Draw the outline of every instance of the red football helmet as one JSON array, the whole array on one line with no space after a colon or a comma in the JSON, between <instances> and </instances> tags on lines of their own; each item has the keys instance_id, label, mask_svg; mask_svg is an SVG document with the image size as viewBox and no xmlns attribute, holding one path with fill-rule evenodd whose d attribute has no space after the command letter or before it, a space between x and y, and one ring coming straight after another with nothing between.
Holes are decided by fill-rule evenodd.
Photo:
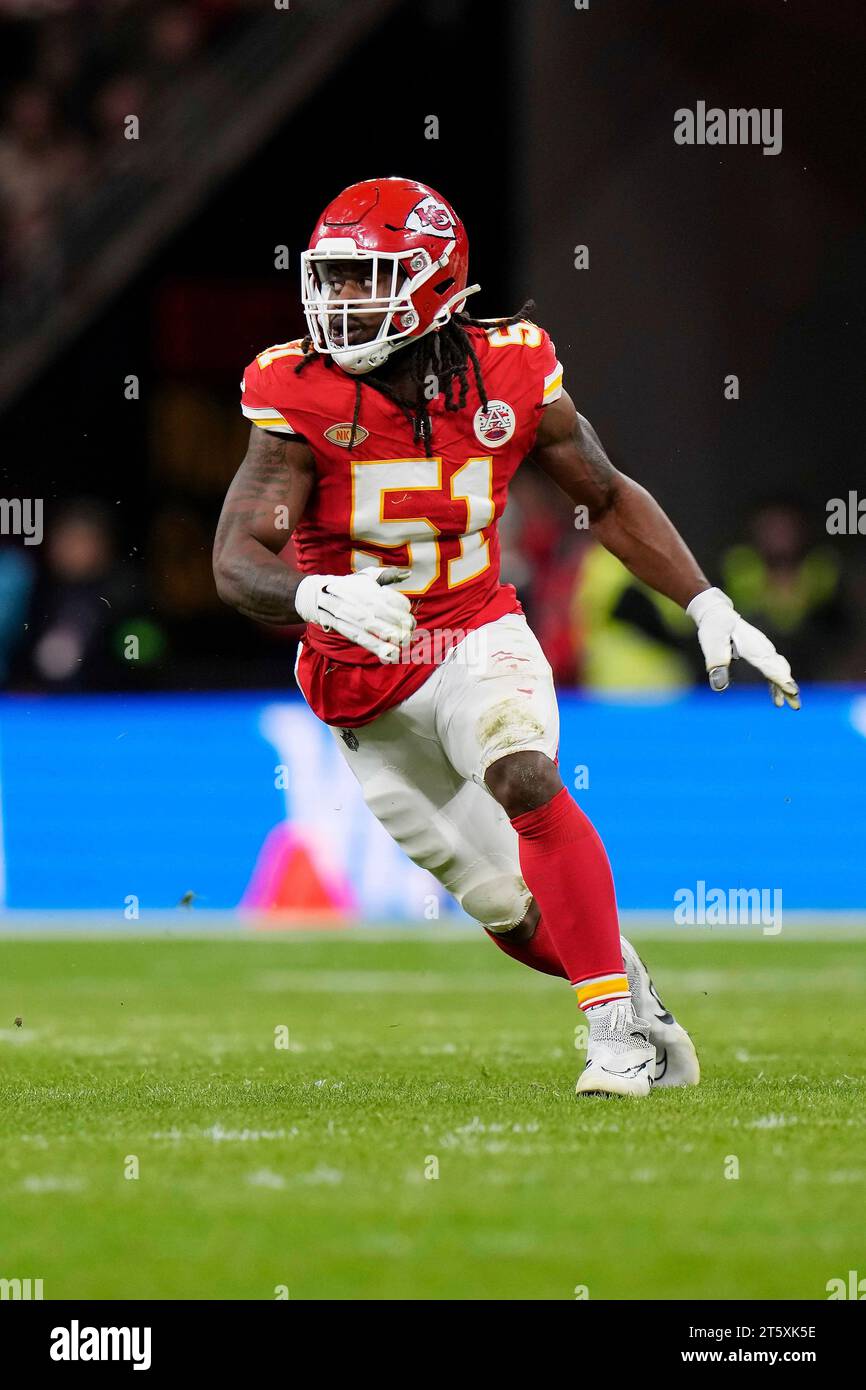
<instances>
[{"instance_id":1,"label":"red football helmet","mask_svg":"<svg viewBox=\"0 0 866 1390\"><path fill-rule=\"evenodd\" d=\"M360 182L347 188L328 206L315 227L308 250L301 254L303 305L313 346L353 374L368 372L382 365L393 351L444 325L479 285L467 286L468 239L463 225L450 205L430 187L411 180L393 177ZM338 286L347 280L345 262L363 262L363 281L369 283L369 295L344 299ZM357 334L373 331L374 336L357 341Z\"/></svg>"}]
</instances>

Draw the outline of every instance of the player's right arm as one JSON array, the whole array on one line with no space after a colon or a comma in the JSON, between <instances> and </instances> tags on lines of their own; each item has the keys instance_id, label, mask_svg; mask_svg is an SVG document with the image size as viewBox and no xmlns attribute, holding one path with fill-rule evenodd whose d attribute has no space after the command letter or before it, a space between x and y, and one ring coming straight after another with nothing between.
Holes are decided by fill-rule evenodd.
<instances>
[{"instance_id":1,"label":"player's right arm","mask_svg":"<svg viewBox=\"0 0 866 1390\"><path fill-rule=\"evenodd\" d=\"M409 600L392 585L408 577L408 572L394 567L373 567L347 575L300 575L287 568L278 556L304 514L315 484L315 462L308 445L297 438L282 439L253 424L247 453L227 493L216 532L213 565L217 591L224 602L259 622L281 625L308 621L334 631L388 663L397 662L415 626Z\"/></svg>"},{"instance_id":2,"label":"player's right arm","mask_svg":"<svg viewBox=\"0 0 866 1390\"><path fill-rule=\"evenodd\" d=\"M305 621L295 607L296 593L303 576L291 570L277 557L302 517L315 482L313 455L306 443L296 440L284 440L253 425L246 455L227 493L218 524L213 553L213 568L218 594L224 602L258 622L281 625Z\"/></svg>"}]
</instances>

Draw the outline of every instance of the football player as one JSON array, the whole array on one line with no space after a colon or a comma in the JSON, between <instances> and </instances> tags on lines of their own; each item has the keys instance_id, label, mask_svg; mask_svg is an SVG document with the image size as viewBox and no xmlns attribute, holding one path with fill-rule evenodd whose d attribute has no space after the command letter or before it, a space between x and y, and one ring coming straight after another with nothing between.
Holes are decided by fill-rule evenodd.
<instances>
[{"instance_id":1,"label":"football player","mask_svg":"<svg viewBox=\"0 0 866 1390\"><path fill-rule=\"evenodd\" d=\"M548 334L527 317L482 322L468 315L468 240L451 204L424 184L398 177L364 181L343 191L323 212L302 259L303 304L309 336L262 351L244 372L241 408L252 424L248 452L227 494L216 537L214 567L220 597L260 623L307 623L295 672L311 710L331 728L372 812L415 862L429 870L510 956L569 981L588 1021L588 1057L576 1091L647 1097L653 1085L695 1084L700 1070L692 1041L662 1004L635 950L620 937L612 876L602 841L563 783L557 765L558 713L550 666L525 620L515 589L500 582L497 528L514 470L529 456L585 511L596 537L639 579L683 606L693 619L713 690L726 689L732 655L746 659L766 676L775 705L800 705L789 664L706 578L669 519L646 490L612 466L596 433L563 389L561 367ZM279 558L292 534L300 573Z\"/></svg>"}]
</instances>

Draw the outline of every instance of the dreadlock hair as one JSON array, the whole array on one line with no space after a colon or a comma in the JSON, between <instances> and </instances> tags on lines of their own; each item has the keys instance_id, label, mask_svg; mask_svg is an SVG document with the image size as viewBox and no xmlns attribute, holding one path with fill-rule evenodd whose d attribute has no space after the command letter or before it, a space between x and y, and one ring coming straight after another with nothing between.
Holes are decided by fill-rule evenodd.
<instances>
[{"instance_id":1,"label":"dreadlock hair","mask_svg":"<svg viewBox=\"0 0 866 1390\"><path fill-rule=\"evenodd\" d=\"M426 335L402 350L400 361L408 366L411 385L414 389L411 399L405 399L385 381L377 379L375 374L355 377L355 401L349 445L350 450L355 446L359 423L363 385L374 389L394 403L413 427L413 443L423 443L426 457L433 456L432 425L427 408L431 375L437 385L434 394L443 394L446 411L456 412L465 406L468 393L470 367L484 410L488 409L488 399L479 361L467 328L479 328L486 331L510 326L526 318L535 307L534 301L528 300L517 313L503 319L482 320L458 312L437 332ZM319 355L315 350L309 335L301 343L304 355L294 370L300 375ZM325 367L332 368L334 364L332 356L324 356Z\"/></svg>"}]
</instances>

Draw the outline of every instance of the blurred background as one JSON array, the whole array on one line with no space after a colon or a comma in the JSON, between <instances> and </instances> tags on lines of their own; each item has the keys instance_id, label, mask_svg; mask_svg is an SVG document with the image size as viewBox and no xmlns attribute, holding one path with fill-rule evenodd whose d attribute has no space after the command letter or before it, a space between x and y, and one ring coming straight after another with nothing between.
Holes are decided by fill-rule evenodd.
<instances>
[{"instance_id":1,"label":"blurred background","mask_svg":"<svg viewBox=\"0 0 866 1390\"><path fill-rule=\"evenodd\" d=\"M299 253L323 204L356 179L396 172L431 183L456 205L469 230L479 315L511 313L530 297L557 344L569 392L595 425L615 462L656 494L717 584L786 651L801 682L839 683L826 717L856 732L857 687L866 674L866 567L862 535L828 533L828 503L863 487L864 251L864 16L858 0L718 0L708 8L681 0L632 0L580 10L566 0L198 0L0 0L0 414L2 498L43 499L43 539L29 546L5 517L0 542L0 769L4 783L7 902L115 903L118 891L92 854L86 882L75 878L99 824L118 825L112 798L132 778L142 798L142 764L99 763L107 747L156 707L132 697L197 695L206 701L160 745L161 713L142 746L163 770L200 736L214 754L194 786L224 809L226 846L238 845L237 799L248 761L230 786L213 766L230 758L202 711L229 710L271 748L273 699L291 696L297 630L263 630L220 605L210 575L210 543L225 490L244 452L248 428L238 409L238 377L256 351L304 332L298 289ZM518 474L503 525L504 577L515 583L563 691L573 687L583 730L603 716L592 697L682 700L704 680L691 621L640 585L573 523L572 507L529 465ZM783 151L675 144L674 111L697 103L783 109ZM248 843L214 905L234 905L250 887L256 848L282 813L268 754L260 772L270 800L244 822ZM62 825L48 824L58 805L26 772L87 711L74 745L88 750L75 783L64 741ZM33 879L46 837L69 866L52 888ZM166 906L185 888L178 869L152 893ZM231 692L266 692L255 706L227 703ZM842 763L859 769L859 731ZM310 882L314 900L327 876L320 863ZM803 906L822 905L814 885L802 891ZM866 904L860 885L839 905ZM99 813L80 809L99 786ZM813 724L809 757L824 745ZM342 903L346 885L323 896Z\"/></svg>"}]
</instances>

